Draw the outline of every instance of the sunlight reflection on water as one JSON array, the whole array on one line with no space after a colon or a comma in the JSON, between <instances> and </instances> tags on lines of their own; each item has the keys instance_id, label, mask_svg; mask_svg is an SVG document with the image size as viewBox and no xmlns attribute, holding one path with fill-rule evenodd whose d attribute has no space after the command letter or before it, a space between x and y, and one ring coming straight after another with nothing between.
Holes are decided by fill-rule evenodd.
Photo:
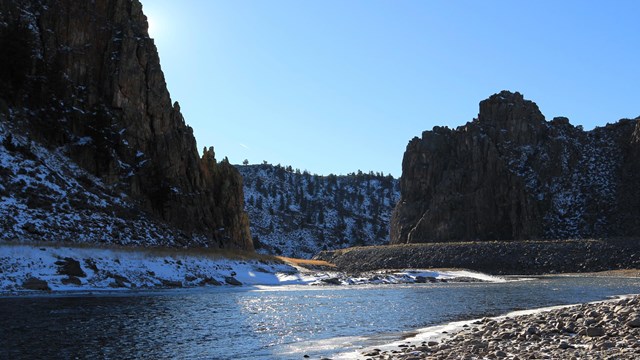
<instances>
[{"instance_id":1,"label":"sunlight reflection on water","mask_svg":"<svg viewBox=\"0 0 640 360\"><path fill-rule=\"evenodd\" d=\"M401 339L408 331L432 325L505 313L513 310L598 300L614 294L637 293L640 288L640 279L566 278L559 277L497 284L480 283L334 287L302 287L214 288L101 295L97 296L57 296L0 298L0 358L101 358L118 359L141 358L168 359L299 359L306 354L317 357Z\"/></svg>"}]
</instances>

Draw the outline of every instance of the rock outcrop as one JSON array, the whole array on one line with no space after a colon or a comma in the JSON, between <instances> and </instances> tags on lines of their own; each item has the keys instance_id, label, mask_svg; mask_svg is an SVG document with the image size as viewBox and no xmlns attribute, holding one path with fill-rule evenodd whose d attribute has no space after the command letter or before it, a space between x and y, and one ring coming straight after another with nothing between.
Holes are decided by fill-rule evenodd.
<instances>
[{"instance_id":1,"label":"rock outcrop","mask_svg":"<svg viewBox=\"0 0 640 360\"><path fill-rule=\"evenodd\" d=\"M409 142L403 161L403 173L401 179L401 198L393 213L391 227L391 243L542 239L631 236L639 234L640 201L637 189L640 178L640 119L624 120L588 131L570 124L567 118L556 118L547 122L536 104L523 98L521 94L504 91L481 102L478 118L456 129L436 127Z\"/></svg>"},{"instance_id":2,"label":"rock outcrop","mask_svg":"<svg viewBox=\"0 0 640 360\"><path fill-rule=\"evenodd\" d=\"M205 236L204 246L253 250L246 214L243 209L242 177L227 161L217 162L212 148L206 149L202 158L198 153L192 129L186 125L177 102L172 104L154 43L147 33L148 25L139 0L105 0L87 1L59 0L0 0L0 100L0 117L10 129L52 149L59 149L115 192L125 192L136 201L138 207L158 219L180 229L187 236Z\"/></svg>"}]
</instances>

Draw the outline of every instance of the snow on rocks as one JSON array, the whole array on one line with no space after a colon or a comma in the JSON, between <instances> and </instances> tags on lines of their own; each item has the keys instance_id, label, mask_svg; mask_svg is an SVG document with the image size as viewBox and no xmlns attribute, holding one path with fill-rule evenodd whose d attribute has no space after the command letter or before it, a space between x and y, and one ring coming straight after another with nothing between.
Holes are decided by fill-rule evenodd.
<instances>
[{"instance_id":1,"label":"snow on rocks","mask_svg":"<svg viewBox=\"0 0 640 360\"><path fill-rule=\"evenodd\" d=\"M258 165L238 165L237 168L243 177L245 208L249 215L251 231L256 249L259 253L301 258L310 258L321 250L338 249L346 246L387 244L389 240L389 231L388 226L393 208L399 198L399 181L388 175L360 172L341 176L334 175L322 176L278 165L265 164Z\"/></svg>"},{"instance_id":2,"label":"snow on rocks","mask_svg":"<svg viewBox=\"0 0 640 360\"><path fill-rule=\"evenodd\" d=\"M79 167L65 155L65 148L48 149L13 130L8 123L0 123L0 241L38 241L111 244L141 246L204 246L207 242L204 236L196 234L190 237L176 230L138 210L134 201L122 193L118 194L99 179ZM89 141L81 138L77 141Z\"/></svg>"},{"instance_id":3,"label":"snow on rocks","mask_svg":"<svg viewBox=\"0 0 640 360\"><path fill-rule=\"evenodd\" d=\"M433 283L460 282L503 282L508 281L504 278L465 270L434 270L406 269L404 270L382 270L349 275L341 272L321 272L314 275L317 280L311 282L311 285L354 285L377 284L410 284Z\"/></svg>"},{"instance_id":4,"label":"snow on rocks","mask_svg":"<svg viewBox=\"0 0 640 360\"><path fill-rule=\"evenodd\" d=\"M81 291L128 289L191 287L207 285L274 285L307 283L308 279L299 274L294 267L278 262L255 259L245 260L235 260L205 253L198 254L193 251L186 253L173 250L159 249L97 248L82 247L2 244L0 248L0 292L8 293L25 290Z\"/></svg>"},{"instance_id":5,"label":"snow on rocks","mask_svg":"<svg viewBox=\"0 0 640 360\"><path fill-rule=\"evenodd\" d=\"M470 281L505 281L500 278L474 272L458 270L447 271L423 270L379 271L350 275L336 271L304 271L275 259L257 257L246 260L230 259L214 253L194 249L186 250L151 248L54 246L0 243L0 293L9 293L38 290L65 291L90 291L124 289L173 288L219 285L235 286L314 285L412 284Z\"/></svg>"}]
</instances>

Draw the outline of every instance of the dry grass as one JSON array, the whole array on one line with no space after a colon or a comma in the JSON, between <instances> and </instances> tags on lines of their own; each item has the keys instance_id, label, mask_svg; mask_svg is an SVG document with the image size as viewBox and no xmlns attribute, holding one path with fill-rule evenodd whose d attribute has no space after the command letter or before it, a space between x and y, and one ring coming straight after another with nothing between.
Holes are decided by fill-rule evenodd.
<instances>
[{"instance_id":1,"label":"dry grass","mask_svg":"<svg viewBox=\"0 0 640 360\"><path fill-rule=\"evenodd\" d=\"M77 243L61 242L57 243L49 242L0 242L0 246L29 246L33 247L58 249L63 247L75 249L94 249L109 250L125 252L139 252L149 256L165 257L176 256L184 256L205 257L213 259L225 259L245 261L253 260L274 263L283 263L283 261L277 257L268 255L264 255L252 252L228 249L206 248L180 248L158 247L146 247L126 246L111 244Z\"/></svg>"},{"instance_id":2,"label":"dry grass","mask_svg":"<svg viewBox=\"0 0 640 360\"><path fill-rule=\"evenodd\" d=\"M294 258L290 258L278 256L275 257L286 263L292 264L297 266L308 267L324 267L335 268L336 265L323 260L302 259Z\"/></svg>"}]
</instances>

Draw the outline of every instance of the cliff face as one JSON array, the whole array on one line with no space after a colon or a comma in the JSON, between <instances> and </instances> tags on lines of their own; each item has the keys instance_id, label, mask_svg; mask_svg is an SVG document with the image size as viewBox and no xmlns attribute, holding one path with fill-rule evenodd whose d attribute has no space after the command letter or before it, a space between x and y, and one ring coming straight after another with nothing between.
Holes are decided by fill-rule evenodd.
<instances>
[{"instance_id":1,"label":"cliff face","mask_svg":"<svg viewBox=\"0 0 640 360\"><path fill-rule=\"evenodd\" d=\"M556 118L547 122L535 103L524 99L521 94L504 91L481 102L478 118L456 129L437 127L410 141L404 156L401 183L401 198L393 213L391 227L391 243L405 243L477 240L517 240L524 239L606 237L637 235L640 230L638 219L640 204L636 187L639 182L639 150L640 120L622 120L615 124L588 131L572 126L566 118Z\"/></svg>"},{"instance_id":2,"label":"cliff face","mask_svg":"<svg viewBox=\"0 0 640 360\"><path fill-rule=\"evenodd\" d=\"M0 55L0 109L13 129L51 148L62 148L71 159L99 178L110 188L128 193L143 210L191 235L203 235L208 239L204 246L253 250L246 214L243 210L242 180L235 168L226 162L216 162L212 147L200 158L191 128L185 124L178 103L171 103L153 40L148 36L146 19L138 0L107 0L85 1L63 0L0 0L0 46L4 54Z\"/></svg>"}]
</instances>

